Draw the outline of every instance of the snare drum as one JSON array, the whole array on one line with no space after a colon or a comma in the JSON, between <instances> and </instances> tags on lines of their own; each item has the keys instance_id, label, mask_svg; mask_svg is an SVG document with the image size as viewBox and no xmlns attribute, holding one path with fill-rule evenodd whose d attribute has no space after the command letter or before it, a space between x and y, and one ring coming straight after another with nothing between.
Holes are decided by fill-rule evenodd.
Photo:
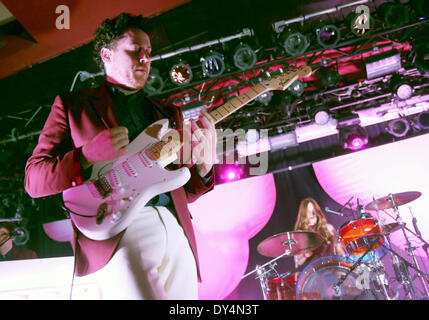
<instances>
[{"instance_id":1,"label":"snare drum","mask_svg":"<svg viewBox=\"0 0 429 320\"><path fill-rule=\"evenodd\" d=\"M369 217L370 218L365 218L353 220L350 221L341 226L339 233L340 237L341 237L343 246L350 255L359 255L365 253L374 241L380 236L378 242L371 251L377 249L382 245L384 241L383 234L377 220L375 218Z\"/></svg>"},{"instance_id":2,"label":"snare drum","mask_svg":"<svg viewBox=\"0 0 429 320\"><path fill-rule=\"evenodd\" d=\"M268 281L268 300L296 300L296 285L298 281L299 276L300 272L298 272L287 275L281 275L281 277L272 279Z\"/></svg>"}]
</instances>

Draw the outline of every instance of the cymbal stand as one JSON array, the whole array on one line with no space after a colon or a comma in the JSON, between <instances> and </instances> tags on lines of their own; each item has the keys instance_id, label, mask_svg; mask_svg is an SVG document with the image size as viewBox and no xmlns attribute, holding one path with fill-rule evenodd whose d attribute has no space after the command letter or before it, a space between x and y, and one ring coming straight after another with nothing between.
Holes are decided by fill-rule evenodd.
<instances>
[{"instance_id":1,"label":"cymbal stand","mask_svg":"<svg viewBox=\"0 0 429 320\"><path fill-rule=\"evenodd\" d=\"M412 221L415 231L415 233L411 233L414 235L419 238L419 239L423 244L422 248L423 248L428 259L429 259L429 251L428 253L429 244L424 240L420 231L417 224L417 220L414 216L411 207L409 206L410 213L412 217Z\"/></svg>"},{"instance_id":2,"label":"cymbal stand","mask_svg":"<svg viewBox=\"0 0 429 320\"><path fill-rule=\"evenodd\" d=\"M405 233L404 223L401 217L397 206L394 200L393 194L389 194L390 200L392 201L393 207L393 211L394 211L396 215L396 219L398 222L400 226L404 236L406 243L407 248L406 250L409 254L410 258L411 257L414 264L414 269L418 271L417 273L422 283L425 293L425 298L429 300L429 292L426 283L419 266L418 262L414 253L414 251L416 248L412 246L411 242L410 242L406 232ZM416 287L415 286L411 278L410 277L409 282L412 288L414 295L415 298L420 299L420 297L417 293Z\"/></svg>"},{"instance_id":3,"label":"cymbal stand","mask_svg":"<svg viewBox=\"0 0 429 320\"><path fill-rule=\"evenodd\" d=\"M375 257L372 258L374 264L376 267L376 272L378 280L382 285L383 289L385 295L388 300L393 300L397 299L398 293L395 296L391 297L388 293L387 288L384 286L389 284L387 279L385 279L386 275L383 264L381 258L376 261ZM385 220L380 217L380 213L377 206L376 212L377 214L377 220L379 224L381 230L384 230L384 221ZM390 237L390 233L384 233L383 231L384 237L388 243L390 248L392 247ZM395 258L398 259L390 252L392 259L392 263ZM386 247L385 244L382 244L383 247ZM380 270L382 266L383 270ZM387 283L386 284L384 280L386 280Z\"/></svg>"},{"instance_id":4,"label":"cymbal stand","mask_svg":"<svg viewBox=\"0 0 429 320\"><path fill-rule=\"evenodd\" d=\"M244 275L241 279L243 279L252 274L256 272L258 276L254 279L259 279L262 291L264 298L264 300L268 300L268 289L267 285L268 275L273 272L278 276L278 277L283 279L274 267L278 264L274 261L280 260L279 259L284 257L290 255L291 251L287 249L283 254L275 258L260 266L256 266L255 270L252 271Z\"/></svg>"}]
</instances>

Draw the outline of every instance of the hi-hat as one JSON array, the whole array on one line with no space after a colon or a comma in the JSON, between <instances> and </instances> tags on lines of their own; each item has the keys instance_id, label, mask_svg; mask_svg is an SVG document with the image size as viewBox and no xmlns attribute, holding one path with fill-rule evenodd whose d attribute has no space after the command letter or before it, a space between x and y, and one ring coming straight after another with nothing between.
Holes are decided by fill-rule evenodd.
<instances>
[{"instance_id":1,"label":"hi-hat","mask_svg":"<svg viewBox=\"0 0 429 320\"><path fill-rule=\"evenodd\" d=\"M396 206L400 206L415 200L420 197L423 193L416 191L411 191L409 192L397 193L392 195L394 203L393 203L390 195L381 198L373 201L366 205L365 210L381 210L390 209Z\"/></svg>"},{"instance_id":2,"label":"hi-hat","mask_svg":"<svg viewBox=\"0 0 429 320\"><path fill-rule=\"evenodd\" d=\"M307 231L295 231L291 232L287 232L278 234L270 237L261 242L257 247L257 251L261 254L268 257L277 257L283 254L290 255L296 255L306 250L315 250L322 244L323 240L320 234L315 232Z\"/></svg>"}]
</instances>

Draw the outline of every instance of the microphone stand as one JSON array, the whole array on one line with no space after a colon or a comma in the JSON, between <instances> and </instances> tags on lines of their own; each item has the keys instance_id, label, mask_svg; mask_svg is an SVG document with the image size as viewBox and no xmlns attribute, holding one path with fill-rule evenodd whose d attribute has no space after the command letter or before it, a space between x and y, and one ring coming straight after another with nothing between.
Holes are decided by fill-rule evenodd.
<instances>
[{"instance_id":1,"label":"microphone stand","mask_svg":"<svg viewBox=\"0 0 429 320\"><path fill-rule=\"evenodd\" d=\"M429 248L429 244L424 240L419 229L417 225L417 220L414 216L412 212L411 207L409 207L412 218L413 224L415 229L415 233L411 232L407 227L407 231L408 230L420 240L423 244L422 248L423 248L428 259L429 259L429 254L427 249Z\"/></svg>"},{"instance_id":2,"label":"microphone stand","mask_svg":"<svg viewBox=\"0 0 429 320\"><path fill-rule=\"evenodd\" d=\"M341 277L338 282L334 285L334 291L336 287L337 291L339 288L344 282L347 278L361 263L361 262L368 253L373 250L373 249L378 242L379 244L380 239L383 235L381 234L379 235L377 235L377 237L375 239L371 240L371 243L369 247L366 251L350 268L345 275L341 276Z\"/></svg>"}]
</instances>

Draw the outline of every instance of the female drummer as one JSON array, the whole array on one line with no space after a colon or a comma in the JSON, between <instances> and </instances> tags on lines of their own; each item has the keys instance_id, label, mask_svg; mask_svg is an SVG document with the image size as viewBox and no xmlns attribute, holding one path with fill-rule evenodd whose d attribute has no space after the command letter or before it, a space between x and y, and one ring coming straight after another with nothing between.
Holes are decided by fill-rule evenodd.
<instances>
[{"instance_id":1,"label":"female drummer","mask_svg":"<svg viewBox=\"0 0 429 320\"><path fill-rule=\"evenodd\" d=\"M306 251L301 254L295 255L295 268L298 268L304 264L306 264L315 259L329 255L340 255L345 256L346 254L341 244L338 240L338 235L334 227L328 223L318 203L312 198L306 198L301 201L298 213L298 217L295 226L295 231L311 231L319 233L323 239L322 245L312 251Z\"/></svg>"}]
</instances>

